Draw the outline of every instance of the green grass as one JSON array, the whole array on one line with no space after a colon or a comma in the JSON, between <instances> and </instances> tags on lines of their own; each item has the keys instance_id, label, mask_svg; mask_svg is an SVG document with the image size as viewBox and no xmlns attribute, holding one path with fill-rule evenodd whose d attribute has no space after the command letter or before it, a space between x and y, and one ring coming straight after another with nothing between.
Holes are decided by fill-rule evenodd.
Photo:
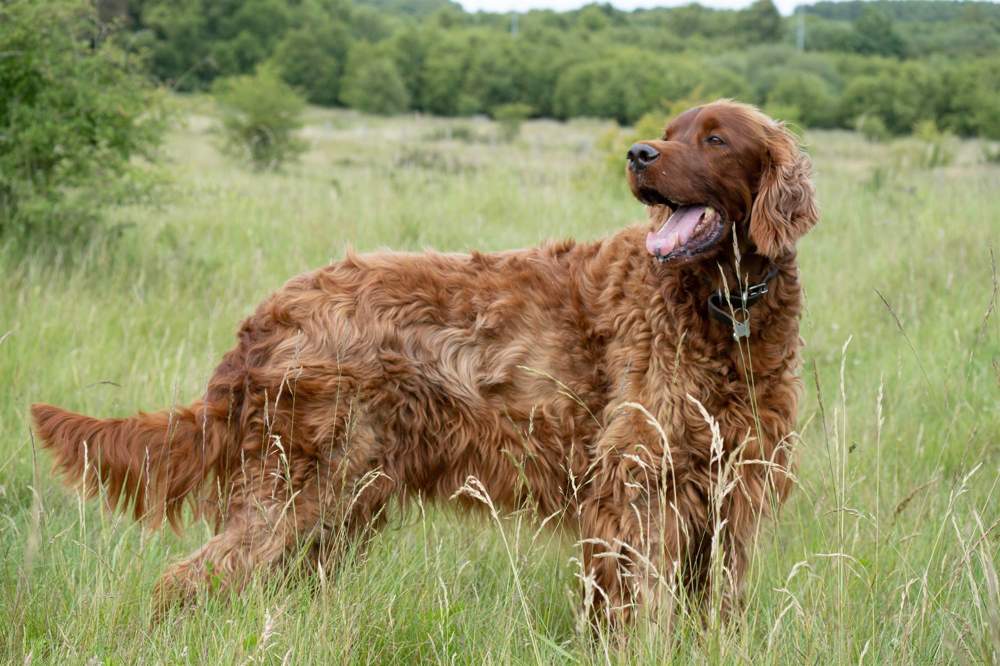
<instances>
[{"instance_id":1,"label":"green grass","mask_svg":"<svg viewBox=\"0 0 1000 666\"><path fill-rule=\"evenodd\" d=\"M991 251L1000 253L1000 165L979 164L980 146L963 143L953 166L929 170L900 165L891 148L866 143L850 133L809 133L823 214L821 223L799 246L807 299L799 484L776 524L765 527L749 580L746 611L728 630L700 632L685 622L674 631L639 623L621 648L577 632L579 548L571 536L539 531L531 516L463 515L444 504L399 510L366 559L324 579L258 580L239 598L220 597L154 626L149 619L151 586L166 564L204 542L208 528L195 524L182 536L149 532L76 497L53 478L46 455L33 449L27 421L27 405L39 399L96 415L120 415L195 399L244 316L286 278L341 256L345 248L488 250L530 245L551 237L598 238L644 215L619 178L606 175L597 141L606 128L596 123L530 122L512 145L450 139L494 134L487 122L408 118L387 119L314 111L305 134L313 146L302 163L279 174L255 174L220 159L207 133L211 119L192 113L167 144L174 186L161 206L117 209L113 222L130 226L118 242L95 243L76 252L19 258L0 250L0 663L414 663L663 663L986 663L1000 659L1000 604L997 583L1000 525L1000 315L986 316L998 298Z\"/></svg>"}]
</instances>

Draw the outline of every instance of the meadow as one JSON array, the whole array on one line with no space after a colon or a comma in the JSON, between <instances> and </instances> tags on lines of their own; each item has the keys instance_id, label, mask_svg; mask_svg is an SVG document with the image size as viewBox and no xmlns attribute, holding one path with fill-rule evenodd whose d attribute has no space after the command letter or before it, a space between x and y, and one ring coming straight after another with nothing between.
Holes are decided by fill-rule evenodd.
<instances>
[{"instance_id":1,"label":"meadow","mask_svg":"<svg viewBox=\"0 0 1000 666\"><path fill-rule=\"evenodd\" d=\"M21 254L0 248L0 648L0 663L437 663L974 664L1000 661L1000 336L997 265L1000 248L1000 165L983 162L978 141L955 142L953 160L928 159L929 146L913 138L877 145L845 131L808 132L804 139L814 160L822 220L799 245L807 300L798 485L776 522L764 526L746 591L746 607L732 624L703 631L690 619L669 632L655 622L638 623L622 646L579 630L579 547L570 535L547 532L528 514L462 514L445 503L396 510L365 559L325 578L262 577L237 597L221 595L154 625L150 615L152 586L166 564L204 542L209 527L195 523L183 534L149 532L62 487L29 434L28 404L42 400L90 414L119 415L193 401L251 308L287 278L341 257L346 249L499 250L562 237L597 238L644 216L619 174L610 171L605 146L611 126L595 121L530 121L514 142L500 142L490 121L416 117L376 118L345 111L310 110L303 135L311 145L301 162L275 174L250 172L218 155L209 108L193 100L165 146L171 183L160 200L113 210L109 236L78 249Z\"/></svg>"}]
</instances>

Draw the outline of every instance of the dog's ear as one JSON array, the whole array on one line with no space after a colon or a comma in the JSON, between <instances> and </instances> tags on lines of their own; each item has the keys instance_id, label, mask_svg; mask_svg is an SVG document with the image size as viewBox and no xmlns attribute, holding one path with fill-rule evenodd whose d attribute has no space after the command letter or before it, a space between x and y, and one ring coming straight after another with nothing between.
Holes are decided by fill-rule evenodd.
<instances>
[{"instance_id":1,"label":"dog's ear","mask_svg":"<svg viewBox=\"0 0 1000 666\"><path fill-rule=\"evenodd\" d=\"M811 161L801 150L798 141L792 133L782 125L776 124L768 128L767 152L758 192L752 207L749 234L759 252L773 259L793 249L796 241L813 227L819 219L811 176Z\"/></svg>"}]
</instances>

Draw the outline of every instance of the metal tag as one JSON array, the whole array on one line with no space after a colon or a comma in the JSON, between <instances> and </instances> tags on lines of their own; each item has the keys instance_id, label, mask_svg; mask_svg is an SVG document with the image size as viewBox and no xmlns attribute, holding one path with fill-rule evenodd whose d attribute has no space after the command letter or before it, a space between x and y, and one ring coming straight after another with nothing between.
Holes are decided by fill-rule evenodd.
<instances>
[{"instance_id":1,"label":"metal tag","mask_svg":"<svg viewBox=\"0 0 1000 666\"><path fill-rule=\"evenodd\" d=\"M750 319L749 312L746 308L741 308L735 311L736 316L732 318L733 324L733 338L738 341L742 339L750 337Z\"/></svg>"}]
</instances>

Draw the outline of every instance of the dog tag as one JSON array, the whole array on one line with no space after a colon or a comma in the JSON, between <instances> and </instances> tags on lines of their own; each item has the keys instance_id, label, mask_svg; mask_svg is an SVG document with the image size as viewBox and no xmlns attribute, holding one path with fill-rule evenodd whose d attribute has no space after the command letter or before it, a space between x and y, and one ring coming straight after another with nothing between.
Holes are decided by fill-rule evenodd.
<instances>
[{"instance_id":1,"label":"dog tag","mask_svg":"<svg viewBox=\"0 0 1000 666\"><path fill-rule=\"evenodd\" d=\"M734 340L739 341L740 339L749 338L750 334L750 321L749 312L744 308L735 311L736 317L732 317L733 327L733 336Z\"/></svg>"}]
</instances>

